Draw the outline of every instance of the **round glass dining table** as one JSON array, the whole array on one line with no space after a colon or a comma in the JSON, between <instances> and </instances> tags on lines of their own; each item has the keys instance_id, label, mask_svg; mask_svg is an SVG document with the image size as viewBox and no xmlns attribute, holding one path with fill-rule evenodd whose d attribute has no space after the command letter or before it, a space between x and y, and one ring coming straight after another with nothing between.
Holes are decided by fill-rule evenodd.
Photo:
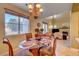
<instances>
[{"instance_id":1,"label":"round glass dining table","mask_svg":"<svg viewBox=\"0 0 79 59\"><path fill-rule=\"evenodd\" d=\"M40 47L41 48L45 48L43 47L48 48L50 48L51 40L50 40L47 38L43 38L39 41L34 38L32 38L28 41L25 40L20 42L19 47L19 48L23 49L27 51L30 51L36 54L34 54L35 56L39 54Z\"/></svg>"}]
</instances>

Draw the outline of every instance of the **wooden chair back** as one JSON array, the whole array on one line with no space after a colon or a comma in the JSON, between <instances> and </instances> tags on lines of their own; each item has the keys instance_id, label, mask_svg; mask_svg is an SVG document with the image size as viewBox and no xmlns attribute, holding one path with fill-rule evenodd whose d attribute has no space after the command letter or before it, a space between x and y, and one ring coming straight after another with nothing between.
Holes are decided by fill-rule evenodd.
<instances>
[{"instance_id":1,"label":"wooden chair back","mask_svg":"<svg viewBox=\"0 0 79 59\"><path fill-rule=\"evenodd\" d=\"M26 36L26 40L30 40L28 39L32 38L32 33L27 33Z\"/></svg>"},{"instance_id":2,"label":"wooden chair back","mask_svg":"<svg viewBox=\"0 0 79 59\"><path fill-rule=\"evenodd\" d=\"M53 47L49 48L51 49L51 52L50 52L47 50L43 51L45 50L41 51L40 52L40 56L47 56L45 55L52 56L56 56L56 49L57 43L57 39L54 39L53 43Z\"/></svg>"},{"instance_id":3,"label":"wooden chair back","mask_svg":"<svg viewBox=\"0 0 79 59\"><path fill-rule=\"evenodd\" d=\"M56 49L57 43L57 39L54 39L53 46L53 50L52 55L55 56L56 56Z\"/></svg>"},{"instance_id":4,"label":"wooden chair back","mask_svg":"<svg viewBox=\"0 0 79 59\"><path fill-rule=\"evenodd\" d=\"M33 55L34 56L39 56L39 51L38 53L39 49L37 48L32 48L34 49L30 49L30 51Z\"/></svg>"},{"instance_id":5,"label":"wooden chair back","mask_svg":"<svg viewBox=\"0 0 79 59\"><path fill-rule=\"evenodd\" d=\"M46 36L45 34L35 34L35 37L39 37Z\"/></svg>"},{"instance_id":6,"label":"wooden chair back","mask_svg":"<svg viewBox=\"0 0 79 59\"><path fill-rule=\"evenodd\" d=\"M38 37L39 35L40 34L35 34L35 37Z\"/></svg>"},{"instance_id":7,"label":"wooden chair back","mask_svg":"<svg viewBox=\"0 0 79 59\"><path fill-rule=\"evenodd\" d=\"M8 39L7 38L3 38L3 44L7 44L9 48L9 56L13 56L14 55L12 46Z\"/></svg>"}]
</instances>

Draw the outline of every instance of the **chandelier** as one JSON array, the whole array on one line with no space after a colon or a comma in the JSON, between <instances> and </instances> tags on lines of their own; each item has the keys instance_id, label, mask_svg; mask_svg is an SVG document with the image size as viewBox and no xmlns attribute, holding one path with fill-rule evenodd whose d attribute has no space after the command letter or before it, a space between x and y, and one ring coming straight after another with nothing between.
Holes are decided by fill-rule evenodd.
<instances>
[{"instance_id":1,"label":"chandelier","mask_svg":"<svg viewBox=\"0 0 79 59\"><path fill-rule=\"evenodd\" d=\"M33 3L35 4L29 3L28 6L28 12L32 15L33 15L36 20L39 16L40 16L43 11L42 6L38 3Z\"/></svg>"}]
</instances>

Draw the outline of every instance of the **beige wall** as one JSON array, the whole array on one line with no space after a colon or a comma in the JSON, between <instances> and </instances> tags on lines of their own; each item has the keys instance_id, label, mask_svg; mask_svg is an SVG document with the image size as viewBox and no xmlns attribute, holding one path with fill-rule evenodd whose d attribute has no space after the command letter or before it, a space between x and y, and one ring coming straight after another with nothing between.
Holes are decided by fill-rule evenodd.
<instances>
[{"instance_id":1,"label":"beige wall","mask_svg":"<svg viewBox=\"0 0 79 59\"><path fill-rule=\"evenodd\" d=\"M4 8L9 8L7 9L13 10L17 12L21 13L27 16L27 13L23 10L13 5L9 4L0 4L0 55L3 54L5 54L7 51L8 47L5 45L3 45L2 40L3 40L5 27L3 26L5 25L4 22L5 18L4 20L4 15L5 11ZM12 45L14 50L18 49L18 46L20 42L21 41L27 38L25 38L25 35L24 35L15 35L11 36L8 36L8 38L10 41Z\"/></svg>"},{"instance_id":2,"label":"beige wall","mask_svg":"<svg viewBox=\"0 0 79 59\"><path fill-rule=\"evenodd\" d=\"M37 28L37 23L40 21L37 19L32 19L34 18L30 19L31 21L30 20L31 25L30 29L31 27L31 33L34 34L35 34L35 28ZM34 35L33 34L33 36L34 36Z\"/></svg>"},{"instance_id":3,"label":"beige wall","mask_svg":"<svg viewBox=\"0 0 79 59\"><path fill-rule=\"evenodd\" d=\"M71 43L71 47L75 48L79 48L79 43L74 39L79 37L79 3L73 3L72 8L72 10L70 22L70 35Z\"/></svg>"},{"instance_id":4,"label":"beige wall","mask_svg":"<svg viewBox=\"0 0 79 59\"><path fill-rule=\"evenodd\" d=\"M78 43L75 39L75 38L79 37L79 12L73 12L71 15L70 28L70 33L71 45L73 48L79 48L79 44Z\"/></svg>"}]
</instances>

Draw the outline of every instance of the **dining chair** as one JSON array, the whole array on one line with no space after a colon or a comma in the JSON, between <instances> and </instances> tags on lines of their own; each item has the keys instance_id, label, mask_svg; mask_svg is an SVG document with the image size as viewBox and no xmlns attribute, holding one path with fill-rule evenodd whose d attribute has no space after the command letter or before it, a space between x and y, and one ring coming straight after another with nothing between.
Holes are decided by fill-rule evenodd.
<instances>
[{"instance_id":1,"label":"dining chair","mask_svg":"<svg viewBox=\"0 0 79 59\"><path fill-rule=\"evenodd\" d=\"M3 38L3 43L8 45L9 49L9 56L33 56L31 52L29 51L18 49L19 50L14 52L16 52L15 55L12 47L12 46L10 42L7 38Z\"/></svg>"},{"instance_id":2,"label":"dining chair","mask_svg":"<svg viewBox=\"0 0 79 59\"><path fill-rule=\"evenodd\" d=\"M30 51L33 55L34 56L39 56L39 52L38 54L39 49L37 48L32 48L34 49L30 49Z\"/></svg>"},{"instance_id":3,"label":"dining chair","mask_svg":"<svg viewBox=\"0 0 79 59\"><path fill-rule=\"evenodd\" d=\"M57 43L57 39L54 39L53 46L53 50L52 55L55 56L56 56L56 49Z\"/></svg>"},{"instance_id":4,"label":"dining chair","mask_svg":"<svg viewBox=\"0 0 79 59\"><path fill-rule=\"evenodd\" d=\"M40 50L40 56L56 56L56 48L57 42L56 44L57 39L54 39L53 43L53 47L48 48L50 49L42 48Z\"/></svg>"},{"instance_id":5,"label":"dining chair","mask_svg":"<svg viewBox=\"0 0 79 59\"><path fill-rule=\"evenodd\" d=\"M43 34L35 34L35 37L39 37L43 36Z\"/></svg>"},{"instance_id":6,"label":"dining chair","mask_svg":"<svg viewBox=\"0 0 79 59\"><path fill-rule=\"evenodd\" d=\"M47 36L44 34L35 34L35 38L39 37L40 38Z\"/></svg>"},{"instance_id":7,"label":"dining chair","mask_svg":"<svg viewBox=\"0 0 79 59\"><path fill-rule=\"evenodd\" d=\"M38 37L39 35L40 34L35 34L35 37Z\"/></svg>"},{"instance_id":8,"label":"dining chair","mask_svg":"<svg viewBox=\"0 0 79 59\"><path fill-rule=\"evenodd\" d=\"M35 38L41 38L41 34L35 34Z\"/></svg>"},{"instance_id":9,"label":"dining chair","mask_svg":"<svg viewBox=\"0 0 79 59\"><path fill-rule=\"evenodd\" d=\"M9 56L13 56L14 55L12 46L10 42L7 38L3 38L3 43L8 45L9 49Z\"/></svg>"},{"instance_id":10,"label":"dining chair","mask_svg":"<svg viewBox=\"0 0 79 59\"><path fill-rule=\"evenodd\" d=\"M49 51L47 51L49 50L45 48L41 48L40 51L40 56L51 56L51 52Z\"/></svg>"},{"instance_id":11,"label":"dining chair","mask_svg":"<svg viewBox=\"0 0 79 59\"><path fill-rule=\"evenodd\" d=\"M26 40L30 40L28 39L32 38L32 33L27 33L26 36Z\"/></svg>"}]
</instances>

